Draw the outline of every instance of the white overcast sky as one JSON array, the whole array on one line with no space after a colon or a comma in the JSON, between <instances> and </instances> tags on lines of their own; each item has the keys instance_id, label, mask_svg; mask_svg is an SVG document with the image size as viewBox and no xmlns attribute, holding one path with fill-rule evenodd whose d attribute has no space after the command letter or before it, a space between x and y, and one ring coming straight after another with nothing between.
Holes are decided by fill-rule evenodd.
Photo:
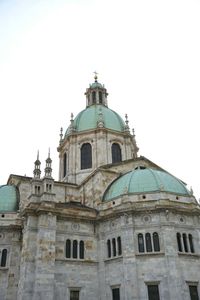
<instances>
[{"instance_id":1,"label":"white overcast sky","mask_svg":"<svg viewBox=\"0 0 200 300\"><path fill-rule=\"evenodd\" d=\"M105 84L109 94L108 101L110 108L115 110L123 117L128 112L130 128L135 128L137 143L140 149L139 154L148 158L188 184L188 189L192 186L196 199L200 198L200 138L199 134L200 70L200 0L120 0L15 0L0 0L0 138L1 142L0 155L0 184L6 184L9 174L14 174L32 176L38 149L43 171L50 146L53 163L53 176L58 181L58 156L57 149L61 125L65 131L68 126L71 112L75 115L86 106L84 93L89 84L93 82L94 71L99 72L99 81Z\"/></svg>"}]
</instances>

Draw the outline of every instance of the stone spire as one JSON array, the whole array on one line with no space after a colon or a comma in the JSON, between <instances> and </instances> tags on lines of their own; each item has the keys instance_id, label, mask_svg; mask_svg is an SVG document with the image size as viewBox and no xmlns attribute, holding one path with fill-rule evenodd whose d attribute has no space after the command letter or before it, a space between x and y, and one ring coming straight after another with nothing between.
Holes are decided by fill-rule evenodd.
<instances>
[{"instance_id":1,"label":"stone spire","mask_svg":"<svg viewBox=\"0 0 200 300\"><path fill-rule=\"evenodd\" d=\"M50 150L49 148L48 158L46 160L45 175L45 177L47 177L51 178L52 176L52 170L51 165L52 161L50 157Z\"/></svg>"},{"instance_id":2,"label":"stone spire","mask_svg":"<svg viewBox=\"0 0 200 300\"><path fill-rule=\"evenodd\" d=\"M34 164L35 166L33 173L34 174L34 178L40 179L41 172L40 167L41 163L39 159L39 152L38 150L37 157L37 158Z\"/></svg>"}]
</instances>

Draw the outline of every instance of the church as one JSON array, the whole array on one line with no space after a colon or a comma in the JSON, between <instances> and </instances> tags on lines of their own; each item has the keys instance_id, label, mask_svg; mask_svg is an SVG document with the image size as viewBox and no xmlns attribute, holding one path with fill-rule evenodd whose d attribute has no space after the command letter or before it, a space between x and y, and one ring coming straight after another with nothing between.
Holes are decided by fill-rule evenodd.
<instances>
[{"instance_id":1,"label":"church","mask_svg":"<svg viewBox=\"0 0 200 300\"><path fill-rule=\"evenodd\" d=\"M186 186L184 182L144 156L139 156L134 131L130 130L127 115L123 121L119 114L109 108L107 89L99 82L95 74L94 82L86 89L86 107L76 116L71 115L71 119L64 130L61 128L58 146L59 162L59 177L56 181L52 176L52 159L48 153L44 173L41 171L39 153L35 162L32 177L10 174L7 184L0 186L0 300L168 300L199 300L200 290L200 206L193 194Z\"/></svg>"}]
</instances>

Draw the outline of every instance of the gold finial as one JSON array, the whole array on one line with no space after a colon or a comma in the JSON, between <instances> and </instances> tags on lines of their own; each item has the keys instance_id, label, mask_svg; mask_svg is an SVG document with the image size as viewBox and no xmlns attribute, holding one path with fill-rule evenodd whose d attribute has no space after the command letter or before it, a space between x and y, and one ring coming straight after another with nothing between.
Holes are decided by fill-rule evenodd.
<instances>
[{"instance_id":1,"label":"gold finial","mask_svg":"<svg viewBox=\"0 0 200 300\"><path fill-rule=\"evenodd\" d=\"M98 76L97 77L98 73L96 71L94 72L95 76L94 75L95 82L97 82Z\"/></svg>"}]
</instances>

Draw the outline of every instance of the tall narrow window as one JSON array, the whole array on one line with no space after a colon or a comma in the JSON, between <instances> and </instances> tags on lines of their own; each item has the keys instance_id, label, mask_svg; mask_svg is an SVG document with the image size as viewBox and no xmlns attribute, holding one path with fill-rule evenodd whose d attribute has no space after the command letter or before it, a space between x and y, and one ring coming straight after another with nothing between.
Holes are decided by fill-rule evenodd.
<instances>
[{"instance_id":1,"label":"tall narrow window","mask_svg":"<svg viewBox=\"0 0 200 300\"><path fill-rule=\"evenodd\" d=\"M152 246L151 237L150 233L146 233L145 237L146 243L146 251L148 252L152 252Z\"/></svg>"},{"instance_id":2,"label":"tall narrow window","mask_svg":"<svg viewBox=\"0 0 200 300\"><path fill-rule=\"evenodd\" d=\"M191 254L192 253L196 252L194 251L193 238L191 234L188 235L189 240L190 250Z\"/></svg>"},{"instance_id":3,"label":"tall narrow window","mask_svg":"<svg viewBox=\"0 0 200 300\"><path fill-rule=\"evenodd\" d=\"M1 260L1 264L0 265L1 267L5 267L6 266L7 256L7 249L3 249L2 251Z\"/></svg>"},{"instance_id":4,"label":"tall narrow window","mask_svg":"<svg viewBox=\"0 0 200 300\"><path fill-rule=\"evenodd\" d=\"M84 242L82 241L80 241L79 248L79 257L80 259L84 259Z\"/></svg>"},{"instance_id":5,"label":"tall narrow window","mask_svg":"<svg viewBox=\"0 0 200 300\"><path fill-rule=\"evenodd\" d=\"M103 100L102 97L102 93L103 92L99 91L99 102L101 105Z\"/></svg>"},{"instance_id":6,"label":"tall narrow window","mask_svg":"<svg viewBox=\"0 0 200 300\"><path fill-rule=\"evenodd\" d=\"M153 235L153 241L154 251L157 251L155 252L160 251L159 237L157 232L154 232Z\"/></svg>"},{"instance_id":7,"label":"tall narrow window","mask_svg":"<svg viewBox=\"0 0 200 300\"><path fill-rule=\"evenodd\" d=\"M121 149L119 145L120 144L114 143L112 145L112 163L120 162L122 160L121 153Z\"/></svg>"},{"instance_id":8,"label":"tall narrow window","mask_svg":"<svg viewBox=\"0 0 200 300\"><path fill-rule=\"evenodd\" d=\"M179 233L177 233L177 239L178 251L180 252L184 251L182 249L181 234Z\"/></svg>"},{"instance_id":9,"label":"tall narrow window","mask_svg":"<svg viewBox=\"0 0 200 300\"><path fill-rule=\"evenodd\" d=\"M71 256L71 240L68 239L66 242L66 258L70 258Z\"/></svg>"},{"instance_id":10,"label":"tall narrow window","mask_svg":"<svg viewBox=\"0 0 200 300\"><path fill-rule=\"evenodd\" d=\"M82 145L81 150L81 169L87 169L92 167L92 148L90 144L88 143L86 143Z\"/></svg>"},{"instance_id":11,"label":"tall narrow window","mask_svg":"<svg viewBox=\"0 0 200 300\"><path fill-rule=\"evenodd\" d=\"M198 292L197 285L189 285L189 289L190 295L191 300L199 300Z\"/></svg>"},{"instance_id":12,"label":"tall narrow window","mask_svg":"<svg viewBox=\"0 0 200 300\"><path fill-rule=\"evenodd\" d=\"M116 241L114 237L112 240L112 244L113 256L116 256Z\"/></svg>"},{"instance_id":13,"label":"tall narrow window","mask_svg":"<svg viewBox=\"0 0 200 300\"><path fill-rule=\"evenodd\" d=\"M117 237L117 243L118 255L121 255L122 253L121 239L121 237Z\"/></svg>"},{"instance_id":14,"label":"tall narrow window","mask_svg":"<svg viewBox=\"0 0 200 300\"><path fill-rule=\"evenodd\" d=\"M118 288L113 288L112 291L112 300L120 300L120 289Z\"/></svg>"},{"instance_id":15,"label":"tall narrow window","mask_svg":"<svg viewBox=\"0 0 200 300\"><path fill-rule=\"evenodd\" d=\"M183 235L183 240L184 248L185 252L188 252L188 245L187 240L187 236L184 232L183 234L182 237Z\"/></svg>"},{"instance_id":16,"label":"tall narrow window","mask_svg":"<svg viewBox=\"0 0 200 300\"><path fill-rule=\"evenodd\" d=\"M76 240L74 240L73 243L73 258L77 258L77 250L78 246L77 248L78 244Z\"/></svg>"},{"instance_id":17,"label":"tall narrow window","mask_svg":"<svg viewBox=\"0 0 200 300\"><path fill-rule=\"evenodd\" d=\"M139 233L141 234L138 234L138 249L140 253L143 253L144 251L144 241L143 234Z\"/></svg>"},{"instance_id":18,"label":"tall narrow window","mask_svg":"<svg viewBox=\"0 0 200 300\"><path fill-rule=\"evenodd\" d=\"M94 90L92 93L92 103L95 104L96 102L96 92Z\"/></svg>"},{"instance_id":19,"label":"tall narrow window","mask_svg":"<svg viewBox=\"0 0 200 300\"><path fill-rule=\"evenodd\" d=\"M70 300L79 300L79 291L77 290L71 290L70 293Z\"/></svg>"},{"instance_id":20,"label":"tall narrow window","mask_svg":"<svg viewBox=\"0 0 200 300\"><path fill-rule=\"evenodd\" d=\"M63 177L65 177L67 173L67 155L68 154L64 153L63 160Z\"/></svg>"},{"instance_id":21,"label":"tall narrow window","mask_svg":"<svg viewBox=\"0 0 200 300\"><path fill-rule=\"evenodd\" d=\"M151 300L160 300L159 293L158 285L149 285L147 286L148 288L148 299Z\"/></svg>"},{"instance_id":22,"label":"tall narrow window","mask_svg":"<svg viewBox=\"0 0 200 300\"><path fill-rule=\"evenodd\" d=\"M108 256L110 259L111 255L111 244L110 240L107 240L107 250Z\"/></svg>"}]
</instances>

